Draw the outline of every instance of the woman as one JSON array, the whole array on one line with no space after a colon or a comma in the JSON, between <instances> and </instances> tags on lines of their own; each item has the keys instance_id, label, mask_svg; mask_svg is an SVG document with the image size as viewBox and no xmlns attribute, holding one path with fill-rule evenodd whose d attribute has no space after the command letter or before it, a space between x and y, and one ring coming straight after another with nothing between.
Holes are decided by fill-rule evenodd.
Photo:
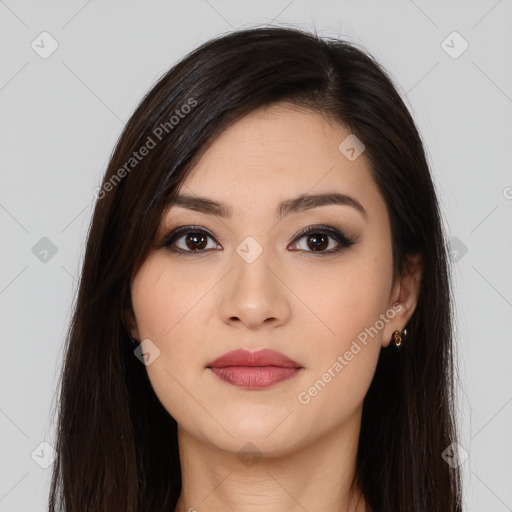
<instances>
[{"instance_id":1,"label":"woman","mask_svg":"<svg viewBox=\"0 0 512 512\"><path fill-rule=\"evenodd\" d=\"M461 510L460 473L441 456L456 439L453 394L451 295L446 245L438 203L420 137L411 117L387 74L369 54L342 40L326 39L292 28L266 27L232 32L201 45L164 75L139 104L117 143L97 198L63 368L57 446L49 510L83 511L307 511L441 512Z\"/></svg>"}]
</instances>

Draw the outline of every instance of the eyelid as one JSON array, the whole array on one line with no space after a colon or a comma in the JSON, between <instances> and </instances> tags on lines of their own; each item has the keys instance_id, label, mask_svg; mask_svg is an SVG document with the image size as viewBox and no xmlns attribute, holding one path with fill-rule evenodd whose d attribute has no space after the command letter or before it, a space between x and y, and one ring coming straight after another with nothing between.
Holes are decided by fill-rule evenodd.
<instances>
[{"instance_id":1,"label":"eyelid","mask_svg":"<svg viewBox=\"0 0 512 512\"><path fill-rule=\"evenodd\" d=\"M335 238L341 238L342 242L353 243L357 243L342 230L332 227L328 225L320 224L315 224L313 225L309 225L303 228L293 237L292 241L293 241L306 235L312 233L324 233Z\"/></svg>"}]
</instances>

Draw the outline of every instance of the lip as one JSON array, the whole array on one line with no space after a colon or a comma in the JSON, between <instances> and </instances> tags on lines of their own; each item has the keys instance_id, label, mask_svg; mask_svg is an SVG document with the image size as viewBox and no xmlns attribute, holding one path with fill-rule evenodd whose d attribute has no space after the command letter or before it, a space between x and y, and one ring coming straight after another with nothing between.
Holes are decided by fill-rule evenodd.
<instances>
[{"instance_id":1,"label":"lip","mask_svg":"<svg viewBox=\"0 0 512 512\"><path fill-rule=\"evenodd\" d=\"M236 386L251 389L264 389L283 381L291 379L303 369L301 365L283 354L270 349L264 349L252 352L245 349L238 349L226 353L206 365L209 369L223 381Z\"/></svg>"},{"instance_id":2,"label":"lip","mask_svg":"<svg viewBox=\"0 0 512 512\"><path fill-rule=\"evenodd\" d=\"M270 349L263 349L256 351L251 351L244 349L237 349L226 353L206 365L208 367L222 368L236 366L256 367L269 366L288 368L301 368L300 364L281 353Z\"/></svg>"}]
</instances>

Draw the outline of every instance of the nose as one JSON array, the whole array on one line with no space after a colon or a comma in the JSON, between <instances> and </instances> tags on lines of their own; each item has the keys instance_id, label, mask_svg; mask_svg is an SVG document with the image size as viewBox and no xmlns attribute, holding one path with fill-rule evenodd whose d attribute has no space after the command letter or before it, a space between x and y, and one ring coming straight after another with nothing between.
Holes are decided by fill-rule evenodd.
<instances>
[{"instance_id":1,"label":"nose","mask_svg":"<svg viewBox=\"0 0 512 512\"><path fill-rule=\"evenodd\" d=\"M277 327L287 323L291 314L290 297L291 293L275 263L268 261L264 251L256 260L249 263L237 254L233 256L233 268L223 281L222 300L220 307L220 312L223 322L234 327L243 327L253 330L258 330L267 326Z\"/></svg>"}]
</instances>

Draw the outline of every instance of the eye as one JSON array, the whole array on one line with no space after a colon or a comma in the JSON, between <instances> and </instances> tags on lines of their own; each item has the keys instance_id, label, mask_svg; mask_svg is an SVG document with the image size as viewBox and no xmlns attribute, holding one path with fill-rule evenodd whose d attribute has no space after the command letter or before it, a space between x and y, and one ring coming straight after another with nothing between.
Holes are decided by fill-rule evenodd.
<instances>
[{"instance_id":1,"label":"eye","mask_svg":"<svg viewBox=\"0 0 512 512\"><path fill-rule=\"evenodd\" d=\"M310 226L300 231L294 241L295 245L300 245L295 242L304 238L306 242L298 249L307 252L317 253L318 255L331 254L339 252L343 249L351 246L357 243L346 236L338 230L329 226ZM334 244L334 249L331 245L329 239L334 240L338 245ZM326 250L329 246L331 250ZM308 250L310 248L313 250Z\"/></svg>"},{"instance_id":2,"label":"eye","mask_svg":"<svg viewBox=\"0 0 512 512\"><path fill-rule=\"evenodd\" d=\"M214 236L203 229L196 226L183 226L176 229L167 235L160 245L161 247L165 247L179 255L186 253L194 254L201 254L207 250L211 250L213 248L208 246L208 238L214 240ZM177 245L177 249L172 247Z\"/></svg>"},{"instance_id":3,"label":"eye","mask_svg":"<svg viewBox=\"0 0 512 512\"><path fill-rule=\"evenodd\" d=\"M293 244L298 246L297 241L304 238L307 242L297 249L304 252L316 253L320 255L337 253L346 248L357 243L346 236L338 230L329 226L310 226L300 231L295 238ZM216 241L212 234L204 229L197 226L182 226L170 232L159 245L159 247L164 247L179 255L185 254L196 255L204 254L205 252L216 248L215 245L208 247L208 239ZM336 242L333 249L332 241Z\"/></svg>"}]
</instances>

